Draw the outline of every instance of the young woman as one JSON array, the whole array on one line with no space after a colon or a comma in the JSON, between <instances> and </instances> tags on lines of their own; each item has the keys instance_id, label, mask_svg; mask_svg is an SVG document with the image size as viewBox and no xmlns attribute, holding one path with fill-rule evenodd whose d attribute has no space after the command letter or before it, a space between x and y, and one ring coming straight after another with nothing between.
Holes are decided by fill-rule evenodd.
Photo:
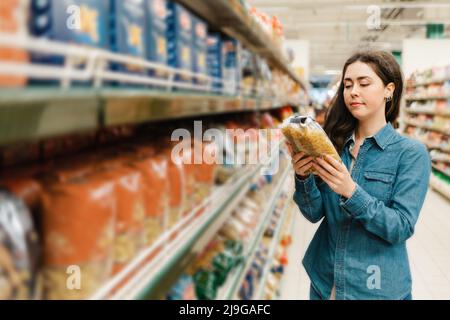
<instances>
[{"instance_id":1,"label":"young woman","mask_svg":"<svg viewBox=\"0 0 450 320\"><path fill-rule=\"evenodd\" d=\"M352 55L344 65L340 86L327 115L324 128L341 156L342 164L329 156L322 158L306 157L302 152L292 155L292 161L296 174L296 188L294 199L304 216L313 223L322 221L302 261L311 281L310 299L411 299L411 277L405 240L411 237L428 189L431 164L427 150L422 143L400 135L392 126L398 116L403 86L401 70L394 57L390 53L379 51L370 51ZM304 172L313 167L317 173L307 176Z\"/></svg>"}]
</instances>

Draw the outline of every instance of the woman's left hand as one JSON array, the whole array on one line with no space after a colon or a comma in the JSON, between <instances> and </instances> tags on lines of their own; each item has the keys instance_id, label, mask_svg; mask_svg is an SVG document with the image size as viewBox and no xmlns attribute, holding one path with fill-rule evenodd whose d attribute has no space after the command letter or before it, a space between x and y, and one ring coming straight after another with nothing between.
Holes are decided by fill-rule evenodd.
<instances>
[{"instance_id":1,"label":"woman's left hand","mask_svg":"<svg viewBox=\"0 0 450 320\"><path fill-rule=\"evenodd\" d=\"M317 174L334 192L347 198L351 197L356 188L356 184L353 180L345 165L339 162L335 159L329 155L325 155L325 160L317 157L314 161L313 166L317 171Z\"/></svg>"}]
</instances>

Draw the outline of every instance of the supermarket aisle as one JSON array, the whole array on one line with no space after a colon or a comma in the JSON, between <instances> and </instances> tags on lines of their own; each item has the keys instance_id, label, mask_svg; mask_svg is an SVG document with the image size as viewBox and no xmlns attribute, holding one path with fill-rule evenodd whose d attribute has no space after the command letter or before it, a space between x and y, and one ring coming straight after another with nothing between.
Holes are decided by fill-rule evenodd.
<instances>
[{"instance_id":1,"label":"supermarket aisle","mask_svg":"<svg viewBox=\"0 0 450 320\"><path fill-rule=\"evenodd\" d=\"M416 227L415 235L408 241L408 245L413 283L413 298L417 300L440 299L450 300L450 203L443 197L434 191L430 190L427 195L422 212ZM293 244L290 249L289 264L286 270L286 278L289 280L284 282L285 286L282 290L281 299L309 299L309 279L304 269L301 265L301 259L319 224L311 224L299 213L296 218L295 232L293 236Z\"/></svg>"}]
</instances>

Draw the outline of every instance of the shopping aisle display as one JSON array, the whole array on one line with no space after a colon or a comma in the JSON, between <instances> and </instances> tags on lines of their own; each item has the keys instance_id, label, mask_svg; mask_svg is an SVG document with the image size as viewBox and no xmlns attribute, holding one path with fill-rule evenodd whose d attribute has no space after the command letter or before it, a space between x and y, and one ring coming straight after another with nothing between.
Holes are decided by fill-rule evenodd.
<instances>
[{"instance_id":1,"label":"shopping aisle display","mask_svg":"<svg viewBox=\"0 0 450 320\"><path fill-rule=\"evenodd\" d=\"M278 230L288 193L286 181L290 171L279 124L305 104L307 92L302 80L292 70L285 58L281 25L272 21L258 21L256 14L240 2L207 1L208 9L215 11L222 10L235 18L231 28L217 24L198 2L159 0L84 0L70 1L48 0L5 0L0 5L0 162L1 214L10 214L23 229L23 234L11 234L9 224L0 224L0 297L7 299L139 299L165 297L177 280L193 290L183 292L196 298L211 298L210 284L202 285L212 272L220 296L237 295L252 262L246 256L255 255L267 226ZM217 251L206 271L186 276L206 246ZM194 117L202 123L202 133L212 128L220 141L199 136L192 126ZM180 128L194 140L177 143L171 135ZM279 163L280 167L272 173L267 166ZM258 211L251 195L258 197ZM269 254L276 256L274 243ZM246 233L247 240L242 242L241 234ZM252 151L259 155L255 163ZM261 129L270 129L268 136Z\"/></svg>"},{"instance_id":2,"label":"shopping aisle display","mask_svg":"<svg viewBox=\"0 0 450 320\"><path fill-rule=\"evenodd\" d=\"M230 219L226 222L213 239L198 256L167 294L168 299L269 299L274 298L278 282L283 269L282 265L287 263L284 249L289 243L289 236L282 229L286 227L291 218L290 199L293 183L287 159L284 155L283 168L277 175L258 177L252 184L249 191L233 212Z\"/></svg>"},{"instance_id":3,"label":"shopping aisle display","mask_svg":"<svg viewBox=\"0 0 450 320\"><path fill-rule=\"evenodd\" d=\"M405 111L405 131L408 135L421 141L427 146L430 151L430 156L432 161L433 173L430 180L431 187L445 196L450 199L450 88L450 66L438 67L419 72L413 73L407 83L407 94L406 99L407 103Z\"/></svg>"}]
</instances>

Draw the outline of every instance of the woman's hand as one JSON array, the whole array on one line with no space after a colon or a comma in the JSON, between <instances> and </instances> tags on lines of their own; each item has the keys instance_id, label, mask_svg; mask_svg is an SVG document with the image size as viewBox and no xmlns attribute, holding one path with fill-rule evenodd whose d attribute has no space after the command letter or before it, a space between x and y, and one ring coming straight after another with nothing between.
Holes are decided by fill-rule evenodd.
<instances>
[{"instance_id":1,"label":"woman's hand","mask_svg":"<svg viewBox=\"0 0 450 320\"><path fill-rule=\"evenodd\" d=\"M304 179L308 177L309 176L304 173L312 167L313 163L313 157L305 157L305 156L304 152L300 152L296 154L293 153L292 147L290 143L286 142L287 145L292 158L292 164L295 171L298 176L302 179Z\"/></svg>"},{"instance_id":2,"label":"woman's hand","mask_svg":"<svg viewBox=\"0 0 450 320\"><path fill-rule=\"evenodd\" d=\"M313 166L317 171L318 176L335 192L340 195L346 198L350 198L355 190L356 188L356 184L353 180L345 165L339 162L335 159L329 155L325 155L325 160L320 158L316 158L313 163Z\"/></svg>"}]
</instances>

